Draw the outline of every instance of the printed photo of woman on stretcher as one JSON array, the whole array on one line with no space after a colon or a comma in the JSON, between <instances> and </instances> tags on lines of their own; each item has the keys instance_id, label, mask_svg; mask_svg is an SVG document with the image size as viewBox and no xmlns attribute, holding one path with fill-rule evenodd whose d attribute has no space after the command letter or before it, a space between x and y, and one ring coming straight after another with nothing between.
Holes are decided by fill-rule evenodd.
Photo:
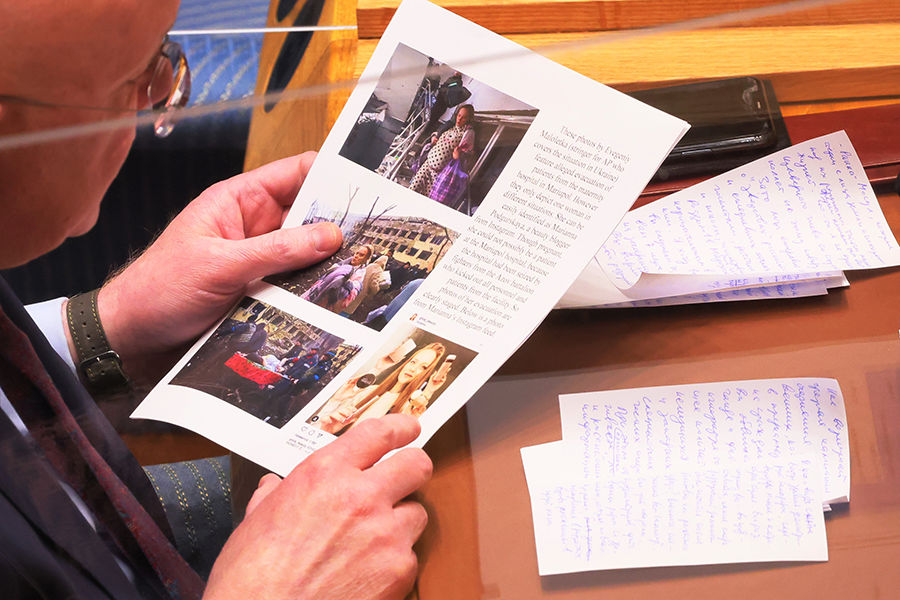
<instances>
[{"instance_id":1,"label":"printed photo of woman on stretcher","mask_svg":"<svg viewBox=\"0 0 900 600\"><path fill-rule=\"evenodd\" d=\"M351 184L346 199L338 197L315 201L304 219L304 224L328 221L340 226L344 239L344 246L330 258L315 266L302 270L270 276L263 279L328 311L380 331L403 304L439 264L459 236L458 232L427 218L408 214L408 209Z\"/></svg>"}]
</instances>

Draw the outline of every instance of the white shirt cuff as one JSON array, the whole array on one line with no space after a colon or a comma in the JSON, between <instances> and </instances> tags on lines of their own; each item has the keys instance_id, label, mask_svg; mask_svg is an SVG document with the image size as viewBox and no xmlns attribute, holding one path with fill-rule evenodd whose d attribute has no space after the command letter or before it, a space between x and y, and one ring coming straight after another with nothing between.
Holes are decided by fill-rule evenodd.
<instances>
[{"instance_id":1,"label":"white shirt cuff","mask_svg":"<svg viewBox=\"0 0 900 600\"><path fill-rule=\"evenodd\" d=\"M69 350L65 330L67 326L63 318L62 307L67 298L62 297L35 304L30 304L25 307L28 312L40 329L53 348L77 376L76 366Z\"/></svg>"}]
</instances>

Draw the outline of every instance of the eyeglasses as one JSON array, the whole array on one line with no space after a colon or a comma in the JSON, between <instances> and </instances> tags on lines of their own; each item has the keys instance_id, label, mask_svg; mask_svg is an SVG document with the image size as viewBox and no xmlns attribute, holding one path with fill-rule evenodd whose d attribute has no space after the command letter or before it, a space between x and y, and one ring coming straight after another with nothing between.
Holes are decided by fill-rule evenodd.
<instances>
[{"instance_id":1,"label":"eyeglasses","mask_svg":"<svg viewBox=\"0 0 900 600\"><path fill-rule=\"evenodd\" d=\"M168 136L174 128L175 120L173 109L183 108L189 101L191 89L191 79L189 67L181 45L165 36L153 75L148 86L147 95L150 100L153 110L163 110L154 125L154 131L157 137L163 138Z\"/></svg>"},{"instance_id":2,"label":"eyeglasses","mask_svg":"<svg viewBox=\"0 0 900 600\"><path fill-rule=\"evenodd\" d=\"M158 56L152 66L153 72L146 91L153 112L161 112L154 123L154 134L160 138L166 138L173 130L177 119L177 110L186 106L190 98L191 86L191 79L189 67L181 45L173 41L166 35L160 48ZM129 112L129 109L119 109L108 107L98 107L46 102L26 97L0 94L0 102L16 102L36 106L54 108L65 108L111 112Z\"/></svg>"}]
</instances>

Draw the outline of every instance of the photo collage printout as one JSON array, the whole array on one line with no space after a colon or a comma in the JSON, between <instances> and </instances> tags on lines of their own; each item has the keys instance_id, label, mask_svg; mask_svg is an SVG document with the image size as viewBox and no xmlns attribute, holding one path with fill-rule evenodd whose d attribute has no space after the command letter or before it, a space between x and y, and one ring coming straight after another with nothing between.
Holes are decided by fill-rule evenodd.
<instances>
[{"instance_id":1,"label":"photo collage printout","mask_svg":"<svg viewBox=\"0 0 900 600\"><path fill-rule=\"evenodd\" d=\"M236 308L192 349L138 407L133 416L166 421L186 427L275 472L286 475L301 459L367 419L395 412L418 416L424 431L415 444L422 445L491 376L541 322L621 220L668 152L687 129L686 124L554 63L424 0L406 0L397 12L328 137L295 202L284 226L331 221L342 229L345 244L333 257L303 271L274 275L254 284Z\"/></svg>"}]
</instances>

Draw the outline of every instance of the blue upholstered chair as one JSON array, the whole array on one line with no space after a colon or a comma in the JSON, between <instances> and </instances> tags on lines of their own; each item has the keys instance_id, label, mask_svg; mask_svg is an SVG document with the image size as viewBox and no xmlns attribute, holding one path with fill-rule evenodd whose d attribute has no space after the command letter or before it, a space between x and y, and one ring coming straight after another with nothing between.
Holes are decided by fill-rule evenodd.
<instances>
[{"instance_id":1,"label":"blue upholstered chair","mask_svg":"<svg viewBox=\"0 0 900 600\"><path fill-rule=\"evenodd\" d=\"M163 505L174 535L177 550L203 578L207 578L214 562L232 530L232 513L230 471L230 456L145 467L145 471L153 484Z\"/></svg>"},{"instance_id":2,"label":"blue upholstered chair","mask_svg":"<svg viewBox=\"0 0 900 600\"><path fill-rule=\"evenodd\" d=\"M189 563L205 579L232 529L230 456L145 467L164 507L175 537L176 547ZM243 97L253 93L257 77L262 34L234 35L171 35L183 47L191 67L193 80L191 105L200 105ZM158 140L144 130L136 141L134 153L146 154L145 160L160 160L166 152L173 153L170 168L180 155L194 154L194 166L205 157L212 160L201 164L205 175L198 187L204 187L210 177L221 179L240 172L249 130L250 110L241 110L210 115L180 123L169 140ZM174 30L187 30L264 27L269 4L268 0L183 0ZM214 165L215 159L224 155L229 157L222 166ZM178 175L187 178L196 177L196 170ZM181 196L175 203L181 205L192 197Z\"/></svg>"}]
</instances>

